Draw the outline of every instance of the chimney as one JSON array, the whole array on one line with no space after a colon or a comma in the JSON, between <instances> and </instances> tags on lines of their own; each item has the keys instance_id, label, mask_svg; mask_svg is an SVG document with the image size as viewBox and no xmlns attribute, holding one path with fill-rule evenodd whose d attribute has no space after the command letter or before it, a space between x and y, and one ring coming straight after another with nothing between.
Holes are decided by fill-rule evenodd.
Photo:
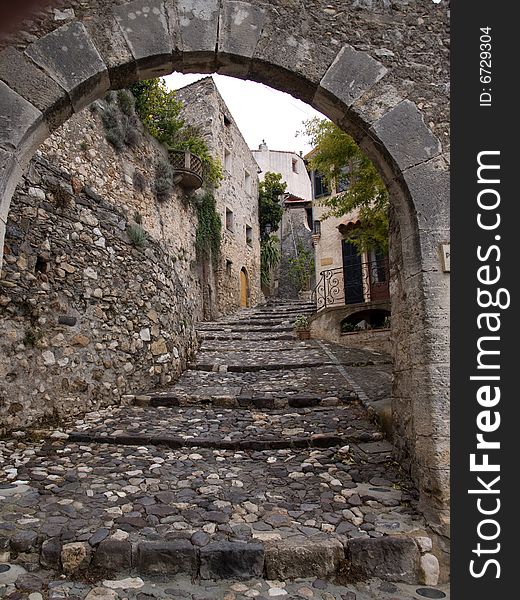
<instances>
[{"instance_id":1,"label":"chimney","mask_svg":"<svg viewBox=\"0 0 520 600\"><path fill-rule=\"evenodd\" d=\"M268 147L265 141L266 140L262 140L262 143L260 144L258 149L261 151L267 151L268 149Z\"/></svg>"}]
</instances>

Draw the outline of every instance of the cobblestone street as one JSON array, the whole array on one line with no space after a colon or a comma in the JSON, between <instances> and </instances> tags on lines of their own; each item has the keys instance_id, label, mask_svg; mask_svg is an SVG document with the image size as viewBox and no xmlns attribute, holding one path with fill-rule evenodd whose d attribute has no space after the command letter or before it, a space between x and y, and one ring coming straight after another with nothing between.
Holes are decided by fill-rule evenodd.
<instances>
[{"instance_id":1,"label":"cobblestone street","mask_svg":"<svg viewBox=\"0 0 520 600\"><path fill-rule=\"evenodd\" d=\"M439 589L428 588L431 595L417 595L416 590L432 580L436 568L426 527L416 508L417 493L392 458L392 446L370 418L366 408L390 394L390 359L381 353L346 348L317 340L299 341L294 337L292 320L308 307L300 303L243 310L239 318L200 325L201 347L193 363L176 384L158 393L143 389L126 398L128 405L87 414L83 419L46 431L16 432L14 439L0 443L0 552L12 567L0 575L0 595L10 598L139 598L256 598L275 597L362 600L366 598L447 598ZM373 579L369 583L347 586L346 581Z\"/></svg>"}]
</instances>

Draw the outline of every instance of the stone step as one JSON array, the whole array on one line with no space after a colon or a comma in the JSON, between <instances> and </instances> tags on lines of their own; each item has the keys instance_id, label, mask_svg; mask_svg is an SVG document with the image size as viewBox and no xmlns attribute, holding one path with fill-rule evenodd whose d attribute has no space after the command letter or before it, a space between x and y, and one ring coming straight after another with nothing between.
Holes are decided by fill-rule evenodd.
<instances>
[{"instance_id":1,"label":"stone step","mask_svg":"<svg viewBox=\"0 0 520 600\"><path fill-rule=\"evenodd\" d=\"M212 362L201 362L204 360L202 357L200 362L189 363L188 368L192 370L206 371L232 372L243 373L259 371L270 371L289 370L307 368L314 368L334 364L329 361L320 361L280 362L270 363L261 361L257 358L253 358L248 364L226 364L227 358L223 357L220 363Z\"/></svg>"},{"instance_id":2,"label":"stone step","mask_svg":"<svg viewBox=\"0 0 520 600\"><path fill-rule=\"evenodd\" d=\"M421 582L421 553L428 552L422 517L415 511L416 495L392 459L389 449L374 442L338 449L294 449L263 451L199 450L194 452L150 446L124 446L56 441L47 436L45 441L31 447L19 442L16 473L1 489L0 517L3 539L2 551L14 559L21 556L34 565L31 555L46 569L69 574L79 572L90 579L101 571L104 578L158 574L169 577L183 574L204 580L261 577L284 580L301 577L329 577L349 571L355 580L373 576L412 583Z\"/></svg>"},{"instance_id":3,"label":"stone step","mask_svg":"<svg viewBox=\"0 0 520 600\"><path fill-rule=\"evenodd\" d=\"M354 391L343 394L341 399L336 397L325 397L314 394L295 393L291 394L266 395L241 393L239 388L235 394L231 394L218 390L209 392L204 390L184 395L173 392L153 392L128 397L135 406L165 407L206 406L225 408L232 408L236 410L245 409L263 410L341 406L358 400L357 396Z\"/></svg>"},{"instance_id":4,"label":"stone step","mask_svg":"<svg viewBox=\"0 0 520 600\"><path fill-rule=\"evenodd\" d=\"M245 409L241 410L213 408L137 407L112 408L89 414L66 431L70 441L81 443L104 443L139 446L165 446L171 448L206 448L240 450L271 450L275 449L344 446L349 444L378 442L390 452L391 448L383 439L382 433L367 420L365 411L357 402L343 406L311 408L295 408L265 412Z\"/></svg>"},{"instance_id":5,"label":"stone step","mask_svg":"<svg viewBox=\"0 0 520 600\"><path fill-rule=\"evenodd\" d=\"M209 332L198 330L198 337L202 340L220 340L224 341L239 340L263 341L278 340L297 340L296 334L284 332L280 333L275 331L265 332L253 332L243 331L227 332L209 331Z\"/></svg>"},{"instance_id":6,"label":"stone step","mask_svg":"<svg viewBox=\"0 0 520 600\"><path fill-rule=\"evenodd\" d=\"M154 391L154 395L170 395L180 399L180 405L193 403L210 404L215 400L229 403L230 407L237 406L241 398L258 398L282 402L285 407L292 397L302 395L316 397L331 404L347 401L358 397L355 387L340 377L335 366L328 365L314 368L294 368L285 370L229 371L215 371L187 370L178 382L159 391ZM137 396L148 395L145 391ZM388 382L388 392L390 392L390 382Z\"/></svg>"},{"instance_id":7,"label":"stone step","mask_svg":"<svg viewBox=\"0 0 520 600\"><path fill-rule=\"evenodd\" d=\"M260 325L252 325L238 321L237 324L229 325L225 323L208 323L201 327L197 326L197 332L209 332L232 333L245 333L249 332L256 333L286 333L295 331L293 325L279 325L271 327Z\"/></svg>"}]
</instances>

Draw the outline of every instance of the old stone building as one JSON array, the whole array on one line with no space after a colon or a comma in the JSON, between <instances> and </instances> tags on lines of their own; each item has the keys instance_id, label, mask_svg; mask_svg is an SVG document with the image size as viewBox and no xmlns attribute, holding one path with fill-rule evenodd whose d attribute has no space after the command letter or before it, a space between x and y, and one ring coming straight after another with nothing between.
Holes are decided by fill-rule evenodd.
<instances>
[{"instance_id":1,"label":"old stone building","mask_svg":"<svg viewBox=\"0 0 520 600\"><path fill-rule=\"evenodd\" d=\"M326 200L348 189L348 180L339 181L330 190L320 173L310 171L313 195L313 242L315 254L316 286L314 296L318 312L312 323L312 329L315 334L348 345L390 350L389 330L390 304L390 278L388 257L374 249L359 254L354 244L347 239L352 229L359 226L358 210L352 211L340 217L329 216L330 207L325 205ZM367 328L371 330L362 333Z\"/></svg>"},{"instance_id":2,"label":"old stone building","mask_svg":"<svg viewBox=\"0 0 520 600\"><path fill-rule=\"evenodd\" d=\"M258 166L212 78L208 77L183 88L177 92L177 96L184 104L182 115L187 122L199 128L213 153L222 160L223 172L222 184L215 190L215 198L223 225L220 256L205 264L203 278L205 282L204 296L208 305L208 298L216 298L215 307L206 313L206 317L214 318L240 306L246 307L255 305L261 297L260 282L260 242L258 216Z\"/></svg>"},{"instance_id":3,"label":"old stone building","mask_svg":"<svg viewBox=\"0 0 520 600\"><path fill-rule=\"evenodd\" d=\"M274 232L280 243L280 263L274 274L270 293L277 298L298 298L301 292L309 292L313 289L314 279L313 268L308 269L311 276L308 281L303 282L303 272L297 273L290 263L303 253L307 253L310 257L313 252L311 235L312 231L312 193L311 184L303 157L294 152L286 151L270 150L264 140L257 150L253 150L253 154L261 170L260 179L268 172L280 174L283 182L287 185L285 194L280 200L283 207L283 215L277 232Z\"/></svg>"},{"instance_id":4,"label":"old stone building","mask_svg":"<svg viewBox=\"0 0 520 600\"><path fill-rule=\"evenodd\" d=\"M135 142L118 150L108 141L103 119L105 111L120 111L117 94L110 95L74 116L42 145L16 190L7 226L1 302L3 314L0 324L0 387L2 428L12 429L51 416L61 418L84 410L121 402L131 389L168 384L185 369L195 347L194 323L236 310L242 302L245 306L258 301L259 256L256 165L237 129L230 115L210 78L178 94L185 102L185 118L197 125L215 153L232 152L233 163L227 163L224 179L215 194L223 225L221 254L208 262L197 254L195 241L199 225L196 204L203 189L193 192L179 179L168 198L159 199L154 191L159 165L173 158L135 121ZM29 390L26 385L27 376L34 382Z\"/></svg>"}]
</instances>

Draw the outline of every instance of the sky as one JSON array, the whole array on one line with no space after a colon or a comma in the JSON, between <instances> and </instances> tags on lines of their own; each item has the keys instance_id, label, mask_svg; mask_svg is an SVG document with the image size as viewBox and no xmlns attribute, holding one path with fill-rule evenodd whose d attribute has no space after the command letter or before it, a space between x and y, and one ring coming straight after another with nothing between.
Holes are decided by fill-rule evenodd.
<instances>
[{"instance_id":1,"label":"sky","mask_svg":"<svg viewBox=\"0 0 520 600\"><path fill-rule=\"evenodd\" d=\"M297 132L302 131L304 120L317 116L324 117L308 105L287 94L257 83L216 74L212 76L231 113L250 148L257 149L264 139L270 149L308 153L312 149L304 135L297 136ZM164 78L169 89L179 89L208 75L174 73Z\"/></svg>"}]
</instances>

